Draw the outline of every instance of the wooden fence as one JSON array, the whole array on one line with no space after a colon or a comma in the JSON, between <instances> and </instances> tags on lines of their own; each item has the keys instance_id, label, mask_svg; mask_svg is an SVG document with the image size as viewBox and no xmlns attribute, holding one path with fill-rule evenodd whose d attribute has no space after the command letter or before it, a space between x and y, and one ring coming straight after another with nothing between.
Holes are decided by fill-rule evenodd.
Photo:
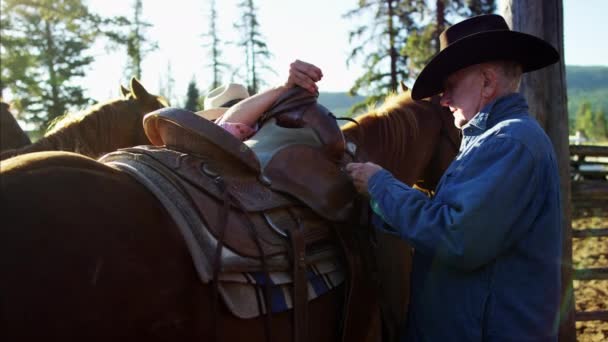
<instances>
[{"instance_id":1,"label":"wooden fence","mask_svg":"<svg viewBox=\"0 0 608 342\"><path fill-rule=\"evenodd\" d=\"M608 146L570 145L571 168L572 210L598 208L608 209ZM573 269L573 275L574 279L581 280L608 280L608 267L601 268ZM575 238L608 237L608 228L589 227L581 230L573 230L571 235ZM595 320L608 321L608 310L575 312L575 321L590 321Z\"/></svg>"}]
</instances>

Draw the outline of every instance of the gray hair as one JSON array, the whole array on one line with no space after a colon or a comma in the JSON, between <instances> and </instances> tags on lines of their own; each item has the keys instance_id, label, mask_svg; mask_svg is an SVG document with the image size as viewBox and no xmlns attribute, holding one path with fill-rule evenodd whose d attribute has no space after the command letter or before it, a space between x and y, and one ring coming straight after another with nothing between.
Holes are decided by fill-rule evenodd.
<instances>
[{"instance_id":1,"label":"gray hair","mask_svg":"<svg viewBox=\"0 0 608 342\"><path fill-rule=\"evenodd\" d=\"M523 68L520 63L515 61L509 60L498 60L500 61L491 62L491 64L495 65L502 74L504 76L503 83L504 88L510 91L516 92L519 88L521 81L523 73Z\"/></svg>"}]
</instances>

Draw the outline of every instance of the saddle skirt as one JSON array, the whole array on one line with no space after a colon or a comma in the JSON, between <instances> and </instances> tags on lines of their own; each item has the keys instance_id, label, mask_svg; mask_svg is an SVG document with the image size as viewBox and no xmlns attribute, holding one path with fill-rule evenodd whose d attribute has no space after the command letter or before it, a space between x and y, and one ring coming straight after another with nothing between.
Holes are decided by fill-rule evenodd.
<instances>
[{"instance_id":1,"label":"saddle skirt","mask_svg":"<svg viewBox=\"0 0 608 342\"><path fill-rule=\"evenodd\" d=\"M230 208L221 254L221 269L219 275L218 289L226 305L237 317L250 318L267 313L261 293L267 279L271 282L272 312L279 312L293 308L295 300L291 288L294 282L289 255L289 245L283 229L287 226L296 224L293 216L284 212L290 208L294 211L304 233L307 244L306 252L308 299L309 301L344 283L345 271L329 223L295 200L273 192L261 192L259 196L250 196L249 192L240 193L236 190L235 196L249 205L246 214L236 208ZM204 167L204 159L194 156L160 147L138 146L117 151L103 156L99 161L129 174L142 184L159 199L182 233L201 281L207 284L213 281L213 266L214 252L218 242L218 223L222 207L222 195L212 177L201 171ZM268 278L264 276L259 251L249 233L243 215L248 215L252 221L264 253ZM246 182L235 184L227 177L228 186L232 189L256 187Z\"/></svg>"}]
</instances>

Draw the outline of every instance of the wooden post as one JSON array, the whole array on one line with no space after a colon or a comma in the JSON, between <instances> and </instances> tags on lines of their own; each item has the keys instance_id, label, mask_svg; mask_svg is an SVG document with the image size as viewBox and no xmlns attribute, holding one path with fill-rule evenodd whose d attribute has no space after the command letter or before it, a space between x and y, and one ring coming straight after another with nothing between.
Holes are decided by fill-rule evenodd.
<instances>
[{"instance_id":1,"label":"wooden post","mask_svg":"<svg viewBox=\"0 0 608 342\"><path fill-rule=\"evenodd\" d=\"M564 220L563 235L562 277L561 284L562 288L561 319L559 330L559 341L576 342L576 335L574 315L574 304L572 278L573 273L572 264L571 196L569 164L570 158L568 136L568 118L563 39L563 11L562 0L500 0L500 12L513 30L523 32L537 36L551 43L558 51L561 57L560 62L544 69L526 74L523 79L521 91L528 101L531 114L535 116L552 140L557 156L560 174L560 182Z\"/></svg>"}]
</instances>

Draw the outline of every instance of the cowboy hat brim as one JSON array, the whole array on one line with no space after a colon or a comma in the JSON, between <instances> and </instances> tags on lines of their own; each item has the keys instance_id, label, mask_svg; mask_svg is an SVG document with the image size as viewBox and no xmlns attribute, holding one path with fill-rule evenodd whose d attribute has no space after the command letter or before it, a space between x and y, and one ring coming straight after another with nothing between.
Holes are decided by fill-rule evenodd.
<instances>
[{"instance_id":1,"label":"cowboy hat brim","mask_svg":"<svg viewBox=\"0 0 608 342\"><path fill-rule=\"evenodd\" d=\"M418 76L412 89L412 99L417 100L430 97L443 91L444 83L449 75L463 68L476 64L499 60L511 60L519 62L522 66L524 72L536 70L552 64L559 60L559 55L555 48L545 41L532 35L510 30L495 30L482 32L470 35L452 43L433 57Z\"/></svg>"},{"instance_id":2,"label":"cowboy hat brim","mask_svg":"<svg viewBox=\"0 0 608 342\"><path fill-rule=\"evenodd\" d=\"M229 108L225 107L218 107L220 108L215 108L199 111L194 114L196 114L203 117L204 118L211 121L215 120L223 115Z\"/></svg>"}]
</instances>

